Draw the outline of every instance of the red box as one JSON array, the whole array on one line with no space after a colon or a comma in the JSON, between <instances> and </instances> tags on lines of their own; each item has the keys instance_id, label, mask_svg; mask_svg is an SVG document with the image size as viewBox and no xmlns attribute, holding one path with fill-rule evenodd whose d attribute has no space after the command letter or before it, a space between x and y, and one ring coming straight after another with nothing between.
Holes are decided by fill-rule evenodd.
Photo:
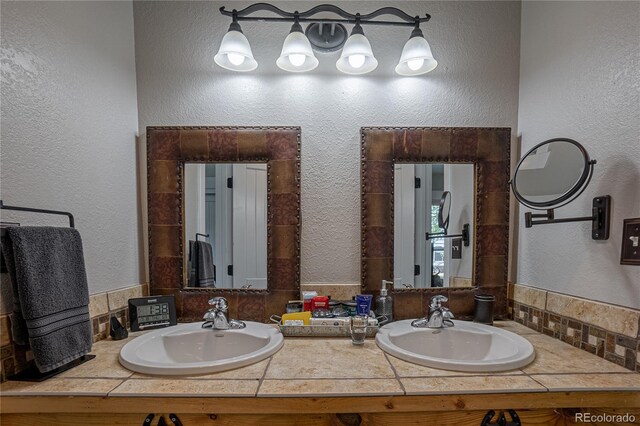
<instances>
[{"instance_id":1,"label":"red box","mask_svg":"<svg viewBox=\"0 0 640 426\"><path fill-rule=\"evenodd\" d=\"M329 298L326 296L315 296L311 301L311 311L319 309L329 310Z\"/></svg>"}]
</instances>

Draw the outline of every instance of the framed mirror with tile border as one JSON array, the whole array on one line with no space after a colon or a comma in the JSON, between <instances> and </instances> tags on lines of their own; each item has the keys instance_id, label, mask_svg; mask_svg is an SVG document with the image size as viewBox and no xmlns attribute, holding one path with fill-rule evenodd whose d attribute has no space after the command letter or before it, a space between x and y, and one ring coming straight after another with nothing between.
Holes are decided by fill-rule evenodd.
<instances>
[{"instance_id":1,"label":"framed mirror with tile border","mask_svg":"<svg viewBox=\"0 0 640 426\"><path fill-rule=\"evenodd\" d=\"M199 321L208 308L208 300L215 296L223 296L229 301L229 317L264 322L273 314L281 314L287 301L299 298L300 278L300 139L301 131L299 127L219 127L213 126L157 127L147 127L147 172L150 290L151 295L175 295L178 314L180 321ZM267 290L196 288L187 287L188 274L184 266L185 247L184 238L184 177L185 163L266 163L267 171Z\"/></svg>"},{"instance_id":2,"label":"framed mirror with tile border","mask_svg":"<svg viewBox=\"0 0 640 426\"><path fill-rule=\"evenodd\" d=\"M394 275L394 163L469 163L474 165L474 186L475 202L473 252L472 287L452 288L394 289L394 318L401 319L423 317L431 297L441 293L449 298L448 305L458 319L470 319L473 315L475 294L491 294L496 297L495 318L505 318L507 314L507 297L509 230L509 189L511 128L431 127L363 127L361 131L361 283L363 292L377 295L383 279L392 280Z\"/></svg>"}]
</instances>

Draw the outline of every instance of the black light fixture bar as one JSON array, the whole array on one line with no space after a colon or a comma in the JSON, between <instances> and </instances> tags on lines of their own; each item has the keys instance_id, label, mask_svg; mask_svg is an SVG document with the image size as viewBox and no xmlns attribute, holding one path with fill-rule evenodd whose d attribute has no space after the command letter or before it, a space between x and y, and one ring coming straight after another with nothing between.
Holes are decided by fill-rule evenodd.
<instances>
[{"instance_id":1,"label":"black light fixture bar","mask_svg":"<svg viewBox=\"0 0 640 426\"><path fill-rule=\"evenodd\" d=\"M421 23L429 21L431 17L428 13L424 17L416 16L412 16L397 8L393 7L384 7L366 15L354 14L345 11L339 7L329 4L324 4L316 6L304 12L288 12L268 3L256 3L245 8L239 11L235 9L231 11L227 10L224 6L220 8L220 13L226 16L229 16L238 21L294 22L296 21L301 22L335 24L337 23L348 24L354 24L358 22L362 25L403 26L415 26ZM327 12L334 13L342 18L341 19L321 18L313 18L317 14ZM280 17L250 16L255 13L265 11L276 13ZM382 21L374 19L381 16L395 16L402 21Z\"/></svg>"}]
</instances>

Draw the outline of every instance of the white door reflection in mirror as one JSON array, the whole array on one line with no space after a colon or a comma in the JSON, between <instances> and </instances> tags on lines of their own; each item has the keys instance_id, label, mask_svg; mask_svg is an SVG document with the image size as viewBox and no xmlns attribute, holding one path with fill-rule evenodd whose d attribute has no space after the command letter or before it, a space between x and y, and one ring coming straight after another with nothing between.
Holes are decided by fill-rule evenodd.
<instances>
[{"instance_id":1,"label":"white door reflection in mirror","mask_svg":"<svg viewBox=\"0 0 640 426\"><path fill-rule=\"evenodd\" d=\"M438 228L438 218L439 204L444 191L451 192L451 207L447 235L460 234L464 224L470 224L470 240L473 240L474 208L474 164L410 164L396 163L394 173L394 288L414 287L418 288L471 286L473 262L472 243L467 247L460 243L459 249L455 238L438 238L426 239L426 233L440 233L445 230ZM461 251L460 259L452 257L452 251Z\"/></svg>"},{"instance_id":2,"label":"white door reflection in mirror","mask_svg":"<svg viewBox=\"0 0 640 426\"><path fill-rule=\"evenodd\" d=\"M185 205L185 255L186 287L210 287L230 289L250 288L255 289L267 289L267 169L265 163L221 164L200 164L190 163L185 165L184 199ZM214 276L214 285L208 285L212 280L207 279L208 274ZM210 252L210 260L205 255Z\"/></svg>"},{"instance_id":3,"label":"white door reflection in mirror","mask_svg":"<svg viewBox=\"0 0 640 426\"><path fill-rule=\"evenodd\" d=\"M234 282L243 283L254 288L267 288L267 204L267 171L266 164L233 164L233 259L243 259L235 264L233 274Z\"/></svg>"},{"instance_id":4,"label":"white door reflection in mirror","mask_svg":"<svg viewBox=\"0 0 640 426\"><path fill-rule=\"evenodd\" d=\"M415 197L416 191L414 191L415 179L415 166L412 164L404 164L396 163L394 173L394 264L394 287L397 288L404 283L412 286L416 286L414 282L414 245L416 241L415 236Z\"/></svg>"}]
</instances>

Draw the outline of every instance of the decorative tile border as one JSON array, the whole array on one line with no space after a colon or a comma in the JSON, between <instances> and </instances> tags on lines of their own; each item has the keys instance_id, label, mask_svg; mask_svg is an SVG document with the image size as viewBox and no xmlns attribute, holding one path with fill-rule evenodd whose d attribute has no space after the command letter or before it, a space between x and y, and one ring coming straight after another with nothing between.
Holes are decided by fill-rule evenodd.
<instances>
[{"instance_id":1,"label":"decorative tile border","mask_svg":"<svg viewBox=\"0 0 640 426\"><path fill-rule=\"evenodd\" d=\"M638 337L640 315L640 311L565 295L549 292L547 296L546 309L550 312L581 320L586 323L592 324L604 329L629 337L634 338Z\"/></svg>"},{"instance_id":2,"label":"decorative tile border","mask_svg":"<svg viewBox=\"0 0 640 426\"><path fill-rule=\"evenodd\" d=\"M511 317L516 321L530 328L615 363L630 370L640 372L640 311L552 292L541 289L515 284L509 293L513 295L509 302Z\"/></svg>"},{"instance_id":3,"label":"decorative tile border","mask_svg":"<svg viewBox=\"0 0 640 426\"><path fill-rule=\"evenodd\" d=\"M94 343L107 338L109 334L109 323L111 317L115 317L129 328L128 307L126 303L128 298L148 295L148 285L144 284L91 295L89 307L90 312ZM28 346L17 345L12 341L10 330L11 329L9 315L0 315L0 382L5 382L7 377L25 369L33 358L32 354Z\"/></svg>"}]
</instances>

